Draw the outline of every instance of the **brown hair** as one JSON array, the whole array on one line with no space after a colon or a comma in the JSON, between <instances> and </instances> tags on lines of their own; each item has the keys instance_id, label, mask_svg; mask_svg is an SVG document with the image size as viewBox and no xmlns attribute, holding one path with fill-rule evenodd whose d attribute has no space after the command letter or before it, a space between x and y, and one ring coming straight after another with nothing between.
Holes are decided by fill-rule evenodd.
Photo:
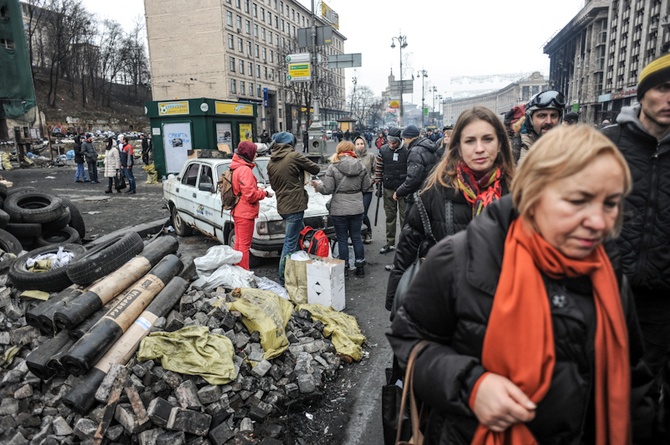
<instances>
[{"instance_id":1,"label":"brown hair","mask_svg":"<svg viewBox=\"0 0 670 445\"><path fill-rule=\"evenodd\" d=\"M457 166L463 159L460 152L460 140L464 128L471 123L478 120L485 121L493 126L500 146L500 151L493 166L501 168L505 181L509 187L514 175L514 162L508 137L502 122L494 112L484 106L475 106L461 113L451 135L447 151L428 177L424 190L438 184L444 187L457 188Z\"/></svg>"},{"instance_id":2,"label":"brown hair","mask_svg":"<svg viewBox=\"0 0 670 445\"><path fill-rule=\"evenodd\" d=\"M609 155L613 157L622 168L624 184L624 196L630 193L632 186L632 180L627 163L614 143L599 131L585 124L577 124L570 126L561 126L555 127L544 135L532 146L512 183L511 190L512 199L521 216L533 224L530 213L541 197L543 191L547 185L553 182L579 173L595 159L602 156ZM624 199L619 201L619 213L612 234L619 234L623 221L623 211Z\"/></svg>"},{"instance_id":3,"label":"brown hair","mask_svg":"<svg viewBox=\"0 0 670 445\"><path fill-rule=\"evenodd\" d=\"M338 143L336 148L336 152L331 156L330 161L332 163L336 163L340 162L340 154L347 151L351 152L355 152L355 145L350 141L345 140Z\"/></svg>"}]
</instances>

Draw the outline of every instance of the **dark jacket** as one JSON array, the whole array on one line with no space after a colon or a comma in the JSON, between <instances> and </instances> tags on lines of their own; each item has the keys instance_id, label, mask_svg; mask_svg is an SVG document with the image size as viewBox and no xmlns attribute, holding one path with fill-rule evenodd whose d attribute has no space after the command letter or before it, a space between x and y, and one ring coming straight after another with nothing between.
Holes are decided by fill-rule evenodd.
<instances>
[{"instance_id":1,"label":"dark jacket","mask_svg":"<svg viewBox=\"0 0 670 445\"><path fill-rule=\"evenodd\" d=\"M317 191L325 195L332 194L330 213L333 216L346 216L362 214L364 212L363 199L363 190L367 189L371 183L368 173L359 159L346 156L341 159L340 162L330 164L323 178L322 183L318 185ZM334 193L338 187L337 193Z\"/></svg>"},{"instance_id":2,"label":"dark jacket","mask_svg":"<svg viewBox=\"0 0 670 445\"><path fill-rule=\"evenodd\" d=\"M467 201L460 190L437 185L426 190L420 194L430 221L434 238L437 242L447 236L446 201L450 200L452 204L452 214L453 234L464 230L472 219L472 206ZM388 280L386 298L386 309L391 310L397 286L404 272L414 261L417 257L417 251L422 242L427 239L417 206L413 205L409 212L402 229L393 262L393 267ZM422 247L421 257L425 256L432 243L426 242ZM502 193L507 194L506 186Z\"/></svg>"},{"instance_id":3,"label":"dark jacket","mask_svg":"<svg viewBox=\"0 0 670 445\"><path fill-rule=\"evenodd\" d=\"M93 143L86 141L82 142L81 150L82 154L87 162L90 163L97 162L98 157L98 153L93 144Z\"/></svg>"},{"instance_id":4,"label":"dark jacket","mask_svg":"<svg viewBox=\"0 0 670 445\"><path fill-rule=\"evenodd\" d=\"M431 406L425 444L469 444L478 423L468 404L473 385L485 371L480 362L484 337L502 264L503 250L509 226L516 215L509 194L490 205L462 231L441 241L431 249L394 320L388 338L401 366L405 366L412 346L424 338L432 342L417 359L415 370L414 387L417 397ZM540 444L579 444L594 443L591 436L594 419L592 410L594 357L595 312L590 281L586 278L554 280L544 277L547 293L537 297L550 299L555 345L556 360L551 385L544 399L539 402L535 419L527 425ZM645 365L641 364L642 344L632 296L624 289L623 305L629 334L632 389L631 396L634 435L639 439L649 432L654 410L648 408L651 377ZM564 299L550 298L560 294Z\"/></svg>"},{"instance_id":5,"label":"dark jacket","mask_svg":"<svg viewBox=\"0 0 670 445\"><path fill-rule=\"evenodd\" d=\"M277 199L277 210L279 214L284 215L301 212L307 208L308 204L308 194L304 187L305 181L305 170L313 175L318 174L320 170L319 166L300 153L296 152L292 146L287 144L275 144L267 169L270 182Z\"/></svg>"},{"instance_id":6,"label":"dark jacket","mask_svg":"<svg viewBox=\"0 0 670 445\"><path fill-rule=\"evenodd\" d=\"M84 164L85 162L84 155L82 151L82 143L80 142L76 142L75 141L73 150L74 152L74 159L76 164Z\"/></svg>"},{"instance_id":7,"label":"dark jacket","mask_svg":"<svg viewBox=\"0 0 670 445\"><path fill-rule=\"evenodd\" d=\"M395 190L403 184L407 176L407 172L409 152L402 142L398 148L393 149L388 143L382 146L376 158L375 167L375 182L381 182L384 189Z\"/></svg>"},{"instance_id":8,"label":"dark jacket","mask_svg":"<svg viewBox=\"0 0 670 445\"><path fill-rule=\"evenodd\" d=\"M430 172L437 162L437 157L436 153L437 149L436 145L428 139L420 137L410 143L407 170L407 177L401 186L396 189L396 195L399 197L406 197L410 202L412 194L420 189Z\"/></svg>"},{"instance_id":9,"label":"dark jacket","mask_svg":"<svg viewBox=\"0 0 670 445\"><path fill-rule=\"evenodd\" d=\"M647 290L666 293L670 290L670 215L670 134L659 142L645 130L639 119L640 106L624 108L617 118L617 124L602 130L618 147L626 159L633 178L633 191L626 199L624 209L624 222L622 231L617 241L621 252L621 261L624 273L629 277L632 287L643 292Z\"/></svg>"}]
</instances>

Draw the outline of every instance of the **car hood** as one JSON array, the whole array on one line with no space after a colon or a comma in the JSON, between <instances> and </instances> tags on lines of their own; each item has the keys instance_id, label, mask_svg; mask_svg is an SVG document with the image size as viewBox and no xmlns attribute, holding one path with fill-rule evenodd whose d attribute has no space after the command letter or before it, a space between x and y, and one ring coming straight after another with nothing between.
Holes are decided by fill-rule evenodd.
<instances>
[{"instance_id":1,"label":"car hood","mask_svg":"<svg viewBox=\"0 0 670 445\"><path fill-rule=\"evenodd\" d=\"M326 207L326 203L330 197L317 193L311 185L306 185L305 188L308 194L308 207L305 211L304 216L307 217L329 215L329 211ZM277 204L276 195L271 196L273 197L263 199L259 202L260 206L259 217L263 216L267 220L277 220L282 219L277 210ZM271 187L267 185L266 190L272 191Z\"/></svg>"}]
</instances>

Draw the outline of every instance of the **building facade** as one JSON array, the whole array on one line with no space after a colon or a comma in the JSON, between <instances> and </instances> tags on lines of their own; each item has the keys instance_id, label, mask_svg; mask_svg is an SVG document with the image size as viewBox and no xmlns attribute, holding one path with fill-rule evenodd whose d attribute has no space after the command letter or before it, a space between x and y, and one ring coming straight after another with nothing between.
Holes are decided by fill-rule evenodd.
<instances>
[{"instance_id":1,"label":"building facade","mask_svg":"<svg viewBox=\"0 0 670 445\"><path fill-rule=\"evenodd\" d=\"M297 86L287 80L286 55L308 52L308 48L297 48L298 29L311 27L311 12L296 1L286 0L201 0L194 5L180 0L144 0L145 8L154 101L204 97L257 104L259 108L258 130L299 132L307 123L306 97L310 97L311 89L309 81ZM345 114L345 75L343 69L327 69L327 56L343 53L345 37L334 29L331 43L317 48L320 62L316 71L321 121L333 121ZM317 26L329 24L317 17Z\"/></svg>"},{"instance_id":2,"label":"building facade","mask_svg":"<svg viewBox=\"0 0 670 445\"><path fill-rule=\"evenodd\" d=\"M544 52L550 57L550 80L552 88L563 91L572 110L580 113L580 121L599 124L606 119L613 120L623 107L636 103L638 73L649 62L668 50L670 39L670 13L668 0L587 0L583 9L555 36L544 46Z\"/></svg>"},{"instance_id":3,"label":"building facade","mask_svg":"<svg viewBox=\"0 0 670 445\"><path fill-rule=\"evenodd\" d=\"M549 88L548 82L540 72L534 72L529 76L518 80L499 90L467 98L459 99L447 99L442 102L443 121L444 125L454 125L460 114L467 109L477 105L488 107L496 113L500 115L504 114L514 106L520 103L525 103L534 95Z\"/></svg>"}]
</instances>

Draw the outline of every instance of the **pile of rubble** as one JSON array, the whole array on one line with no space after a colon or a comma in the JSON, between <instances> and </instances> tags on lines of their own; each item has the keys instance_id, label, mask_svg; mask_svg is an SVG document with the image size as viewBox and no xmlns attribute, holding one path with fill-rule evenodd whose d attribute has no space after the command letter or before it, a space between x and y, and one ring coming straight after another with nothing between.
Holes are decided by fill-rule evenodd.
<instances>
[{"instance_id":1,"label":"pile of rubble","mask_svg":"<svg viewBox=\"0 0 670 445\"><path fill-rule=\"evenodd\" d=\"M324 325L305 310L293 310L285 330L289 345L281 355L267 360L259 332L250 332L243 322L243 315L221 303L236 301L240 290L227 291L221 288L211 291L189 289L166 315L155 320L150 332L174 332L190 327L202 326L213 335L225 336L234 346L233 363L237 377L225 384L211 384L201 376L175 372L164 368L160 359L139 361L135 355L124 365L112 365L97 389L92 407L83 411L67 397L85 378L59 374L43 381L28 368L30 353L54 337L26 323L26 315L37 303L19 297L20 292L7 283L7 275L0 276L0 443L13 445L24 444L114 443L165 444L283 444L286 433L285 416L294 407L301 407L321 397L327 382L335 379L343 360L350 361L349 357L338 354L332 342L323 335Z\"/></svg>"}]
</instances>

